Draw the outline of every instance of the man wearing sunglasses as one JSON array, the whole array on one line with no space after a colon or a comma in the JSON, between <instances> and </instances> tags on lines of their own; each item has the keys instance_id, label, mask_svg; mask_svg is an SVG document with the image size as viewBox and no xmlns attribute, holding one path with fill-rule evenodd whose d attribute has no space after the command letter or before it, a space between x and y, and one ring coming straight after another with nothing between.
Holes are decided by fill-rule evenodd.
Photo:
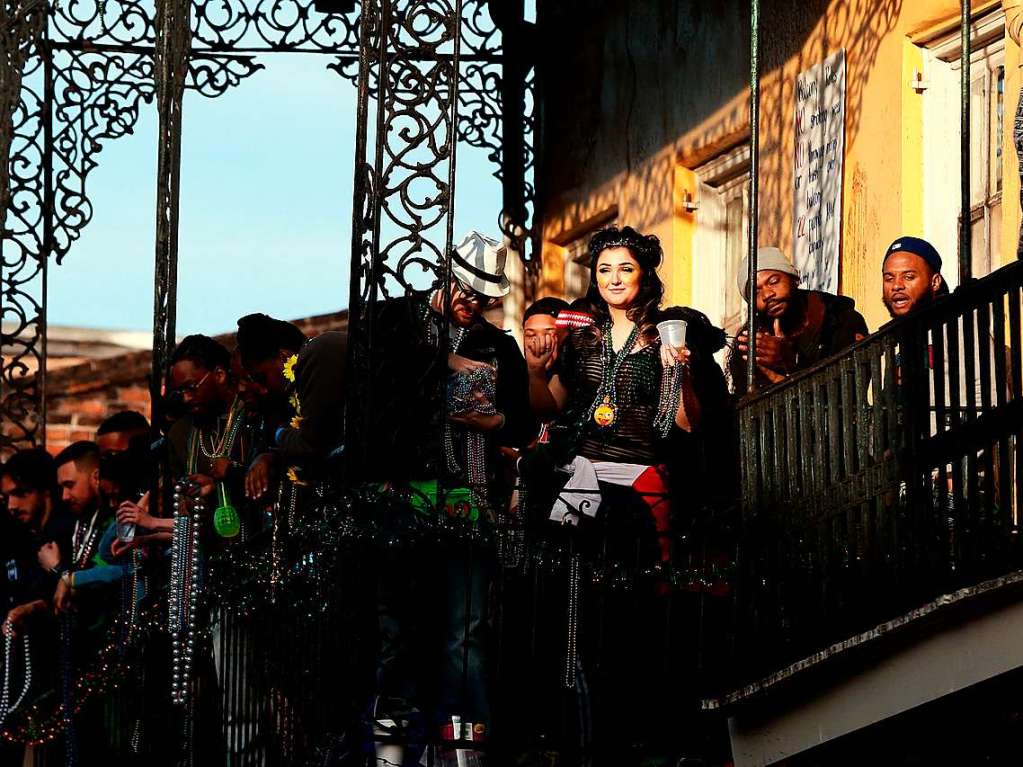
<instances>
[{"instance_id":1,"label":"man wearing sunglasses","mask_svg":"<svg viewBox=\"0 0 1023 767\"><path fill-rule=\"evenodd\" d=\"M173 408L186 414L173 425L167 435L171 450L171 468L176 478L193 473L224 479L228 457L221 448L236 399L236 388L230 373L230 354L224 346L208 336L197 334L185 337L172 353L167 390L167 396Z\"/></svg>"},{"instance_id":2,"label":"man wearing sunglasses","mask_svg":"<svg viewBox=\"0 0 1023 767\"><path fill-rule=\"evenodd\" d=\"M369 474L407 505L405 515L429 517L460 529L473 526L485 529L506 504L511 489L502 470L500 448L524 446L536 429L528 404L528 378L524 360L513 338L484 318L484 312L497 306L511 288L504 269L507 250L501 243L471 231L450 254L450 282L439 281L425 297L388 300L378 311L374 327L375 336L372 423L369 436ZM378 610L381 648L378 666L378 697L373 715L379 733L399 734L405 726L415 728L422 711L435 710L445 722L453 714L477 726L477 735L490 723L485 681L487 594L495 559L491 549L462 540L444 540L439 549L422 542L381 550L378 562ZM439 701L427 701L421 697L423 667L417 668L410 658L424 655L423 616L443 615L445 640ZM411 758L383 745L378 751L378 764Z\"/></svg>"}]
</instances>

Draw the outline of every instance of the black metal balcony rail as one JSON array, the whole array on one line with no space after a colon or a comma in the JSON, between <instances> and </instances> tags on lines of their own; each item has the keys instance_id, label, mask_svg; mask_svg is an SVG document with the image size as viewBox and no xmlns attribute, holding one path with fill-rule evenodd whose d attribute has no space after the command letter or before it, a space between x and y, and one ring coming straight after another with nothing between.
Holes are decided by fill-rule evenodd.
<instances>
[{"instance_id":1,"label":"black metal balcony rail","mask_svg":"<svg viewBox=\"0 0 1023 767\"><path fill-rule=\"evenodd\" d=\"M1018 528L1023 502L1023 455L1018 446L1023 422L1021 387L1021 294L1023 263L1014 263L910 316L894 322L847 351L743 403L740 408L743 514L736 583L736 654L739 673L747 682L952 592L1023 567Z\"/></svg>"}]
</instances>

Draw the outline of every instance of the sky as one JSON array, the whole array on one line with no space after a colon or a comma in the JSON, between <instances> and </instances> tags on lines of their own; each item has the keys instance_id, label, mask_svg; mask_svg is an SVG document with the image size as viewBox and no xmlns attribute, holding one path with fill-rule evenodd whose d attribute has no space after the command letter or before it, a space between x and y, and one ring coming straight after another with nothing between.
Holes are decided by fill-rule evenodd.
<instances>
[{"instance_id":1,"label":"sky","mask_svg":"<svg viewBox=\"0 0 1023 767\"><path fill-rule=\"evenodd\" d=\"M232 331L237 318L255 310L291 320L347 307L350 244L356 96L354 85L326 67L330 57L312 54L272 54L257 59L267 66L215 100L187 91L183 109L177 334ZM134 134L105 144L87 181L87 193L93 205L93 217L60 266L50 265L47 315L50 324L134 330L152 330L157 115L154 104L143 105ZM457 159L455 237L473 227L496 238L502 189L484 152L462 144Z\"/></svg>"}]
</instances>

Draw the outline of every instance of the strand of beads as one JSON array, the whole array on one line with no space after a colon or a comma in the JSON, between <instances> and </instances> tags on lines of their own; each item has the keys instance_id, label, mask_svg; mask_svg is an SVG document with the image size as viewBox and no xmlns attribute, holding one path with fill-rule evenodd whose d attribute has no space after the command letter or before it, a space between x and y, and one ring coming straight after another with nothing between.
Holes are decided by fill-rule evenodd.
<instances>
[{"instance_id":1,"label":"strand of beads","mask_svg":"<svg viewBox=\"0 0 1023 767\"><path fill-rule=\"evenodd\" d=\"M466 435L467 463L467 477L474 501L481 507L487 504L487 478L485 457L486 453L486 436L481 432L470 432Z\"/></svg>"},{"instance_id":2,"label":"strand of beads","mask_svg":"<svg viewBox=\"0 0 1023 767\"><path fill-rule=\"evenodd\" d=\"M177 704L187 703L192 663L195 648L198 611L199 551L199 537L202 503L198 500L187 498L185 493L192 488L191 483L182 483L176 486L174 502L175 516L172 543L171 577L169 601L169 631L172 647L172 701Z\"/></svg>"},{"instance_id":3,"label":"strand of beads","mask_svg":"<svg viewBox=\"0 0 1023 767\"><path fill-rule=\"evenodd\" d=\"M88 528L80 528L80 522L76 524L74 533L73 552L74 568L83 569L93 554L93 548L97 541L100 531L95 524L99 513L97 510L93 515Z\"/></svg>"},{"instance_id":4,"label":"strand of beads","mask_svg":"<svg viewBox=\"0 0 1023 767\"><path fill-rule=\"evenodd\" d=\"M75 724L76 702L72 653L73 631L73 613L65 611L59 618L58 631L58 639L60 647L59 661L62 697L62 722L65 735L65 766L74 767L78 764L78 747L77 730Z\"/></svg>"},{"instance_id":5,"label":"strand of beads","mask_svg":"<svg viewBox=\"0 0 1023 767\"><path fill-rule=\"evenodd\" d=\"M570 554L568 578L568 589L566 653L563 682L565 689L575 689L577 678L577 644L580 580L580 555L574 551Z\"/></svg>"},{"instance_id":6,"label":"strand of beads","mask_svg":"<svg viewBox=\"0 0 1023 767\"><path fill-rule=\"evenodd\" d=\"M601 383L587 416L587 420L592 418L596 424L602 428L610 428L614 426L618 418L617 391L617 374L639 339L639 325L634 325L622 349L616 355L613 350L612 323L608 321L601 326L601 354L602 370Z\"/></svg>"},{"instance_id":7,"label":"strand of beads","mask_svg":"<svg viewBox=\"0 0 1023 767\"><path fill-rule=\"evenodd\" d=\"M289 535L294 530L297 507L298 493L297 485L292 483L289 497L287 519Z\"/></svg>"},{"instance_id":8,"label":"strand of beads","mask_svg":"<svg viewBox=\"0 0 1023 767\"><path fill-rule=\"evenodd\" d=\"M5 657L2 689L0 689L0 725L5 721L9 709L10 691L10 681L12 665L11 661L13 640L11 634L5 634Z\"/></svg>"},{"instance_id":9,"label":"strand of beads","mask_svg":"<svg viewBox=\"0 0 1023 767\"><path fill-rule=\"evenodd\" d=\"M5 653L3 683L2 690L0 690L0 725L4 722L9 714L18 708L27 695L32 679L32 672L29 637L26 632L23 636L23 646L25 661L25 670L22 691L14 702L10 703L10 690L13 650L13 637L9 634L5 636Z\"/></svg>"},{"instance_id":10,"label":"strand of beads","mask_svg":"<svg viewBox=\"0 0 1023 767\"><path fill-rule=\"evenodd\" d=\"M456 475L460 473L461 469L455 453L451 423L445 417L445 425L444 444L446 461L449 472ZM455 335L449 339L449 346L452 354L457 354L465 335L466 328L459 328ZM461 376L456 379L457 385L468 388L468 376ZM461 393L462 397L471 396L471 390ZM452 407L450 390L448 395L448 408Z\"/></svg>"},{"instance_id":11,"label":"strand of beads","mask_svg":"<svg viewBox=\"0 0 1023 767\"><path fill-rule=\"evenodd\" d=\"M294 486L290 483L280 482L278 489L277 496L274 504L272 516L271 547L270 592L270 604L276 603L277 591L280 579L280 522L283 511L283 497L285 484Z\"/></svg>"},{"instance_id":12,"label":"strand of beads","mask_svg":"<svg viewBox=\"0 0 1023 767\"><path fill-rule=\"evenodd\" d=\"M130 748L132 754L139 754L141 750L142 733L143 723L141 717L137 717L135 721L130 740Z\"/></svg>"},{"instance_id":13,"label":"strand of beads","mask_svg":"<svg viewBox=\"0 0 1023 767\"><path fill-rule=\"evenodd\" d=\"M462 413L474 411L482 415L496 415L496 381L492 370L482 369L457 376L449 386L448 395L449 412ZM486 434L473 430L465 430L466 468L466 480L470 488L474 502L480 507L487 504ZM445 426L445 449L448 471L456 476L462 473L455 451L451 423L447 422Z\"/></svg>"},{"instance_id":14,"label":"strand of beads","mask_svg":"<svg viewBox=\"0 0 1023 767\"><path fill-rule=\"evenodd\" d=\"M684 369L683 365L677 363L671 367L662 369L662 373L658 408L654 423L654 429L663 437L667 437L674 425L677 412L679 407Z\"/></svg>"},{"instance_id":15,"label":"strand of beads","mask_svg":"<svg viewBox=\"0 0 1023 767\"><path fill-rule=\"evenodd\" d=\"M25 665L23 683L22 689L17 699L8 706L8 700L6 695L3 703L3 709L5 716L17 709L24 701L29 691L32 680L32 668L29 636L26 632L22 638ZM7 654L7 663L10 664L11 660L11 654L10 649L12 638L7 636L8 649Z\"/></svg>"},{"instance_id":16,"label":"strand of beads","mask_svg":"<svg viewBox=\"0 0 1023 767\"><path fill-rule=\"evenodd\" d=\"M217 439L216 429L210 436L210 447L208 451L203 443L203 431L198 431L197 438L199 449L206 458L212 460L223 457L227 457L230 453L237 434L244 419L242 415L243 404L236 398L229 411L227 422L218 446Z\"/></svg>"},{"instance_id":17,"label":"strand of beads","mask_svg":"<svg viewBox=\"0 0 1023 767\"><path fill-rule=\"evenodd\" d=\"M133 639L137 621L138 606L140 595L140 579L141 553L137 548L132 550L132 558L130 570L131 574L129 594L130 603L127 612L128 617L127 624L127 638L129 642Z\"/></svg>"}]
</instances>

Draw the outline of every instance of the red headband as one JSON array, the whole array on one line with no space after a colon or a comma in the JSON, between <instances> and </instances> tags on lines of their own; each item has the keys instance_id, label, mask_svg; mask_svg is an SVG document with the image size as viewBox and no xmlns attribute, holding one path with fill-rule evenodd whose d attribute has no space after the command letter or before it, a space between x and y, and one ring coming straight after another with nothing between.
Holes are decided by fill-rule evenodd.
<instances>
[{"instance_id":1,"label":"red headband","mask_svg":"<svg viewBox=\"0 0 1023 767\"><path fill-rule=\"evenodd\" d=\"M594 324L594 320L592 316L584 312L572 310L562 310L558 315L556 319L556 327L561 329L568 328L580 328L587 327Z\"/></svg>"}]
</instances>

